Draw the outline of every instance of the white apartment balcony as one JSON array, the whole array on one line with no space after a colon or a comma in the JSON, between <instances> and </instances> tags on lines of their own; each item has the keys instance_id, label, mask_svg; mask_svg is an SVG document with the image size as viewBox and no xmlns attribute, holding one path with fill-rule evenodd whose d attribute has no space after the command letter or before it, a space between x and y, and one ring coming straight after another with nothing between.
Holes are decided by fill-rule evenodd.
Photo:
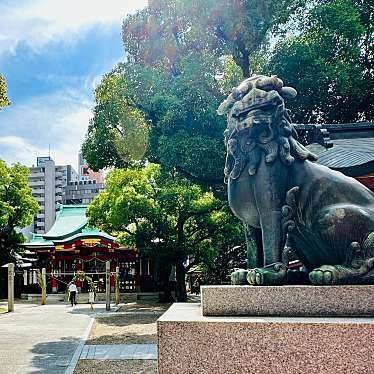
<instances>
[{"instance_id":1,"label":"white apartment balcony","mask_svg":"<svg viewBox=\"0 0 374 374\"><path fill-rule=\"evenodd\" d=\"M63 200L61 195L56 195L55 197L55 201L58 202L62 202L62 200Z\"/></svg>"},{"instance_id":2,"label":"white apartment balcony","mask_svg":"<svg viewBox=\"0 0 374 374\"><path fill-rule=\"evenodd\" d=\"M59 178L63 177L63 173L59 171L56 171L55 173L55 177L58 178Z\"/></svg>"},{"instance_id":3,"label":"white apartment balcony","mask_svg":"<svg viewBox=\"0 0 374 374\"><path fill-rule=\"evenodd\" d=\"M45 218L45 214L43 213L39 213L35 216L39 219L44 219Z\"/></svg>"},{"instance_id":4,"label":"white apartment balcony","mask_svg":"<svg viewBox=\"0 0 374 374\"><path fill-rule=\"evenodd\" d=\"M43 227L44 229L45 224L46 223L37 221L36 224L36 225L38 228L42 228Z\"/></svg>"},{"instance_id":5,"label":"white apartment balcony","mask_svg":"<svg viewBox=\"0 0 374 374\"><path fill-rule=\"evenodd\" d=\"M30 180L28 184L29 184L30 187L44 187L44 181L36 181Z\"/></svg>"},{"instance_id":6,"label":"white apartment balcony","mask_svg":"<svg viewBox=\"0 0 374 374\"><path fill-rule=\"evenodd\" d=\"M36 234L44 234L44 230L36 230Z\"/></svg>"},{"instance_id":7,"label":"white apartment balcony","mask_svg":"<svg viewBox=\"0 0 374 374\"><path fill-rule=\"evenodd\" d=\"M44 188L33 188L32 190L32 194L35 194L33 195L38 194L36 195L44 194L45 192Z\"/></svg>"},{"instance_id":8,"label":"white apartment balcony","mask_svg":"<svg viewBox=\"0 0 374 374\"><path fill-rule=\"evenodd\" d=\"M44 178L45 175L44 172L39 172L35 173L31 173L29 177L29 179L36 178Z\"/></svg>"},{"instance_id":9,"label":"white apartment balcony","mask_svg":"<svg viewBox=\"0 0 374 374\"><path fill-rule=\"evenodd\" d=\"M64 192L62 190L62 187L56 187L55 191L56 193L56 194Z\"/></svg>"},{"instance_id":10,"label":"white apartment balcony","mask_svg":"<svg viewBox=\"0 0 374 374\"><path fill-rule=\"evenodd\" d=\"M35 199L39 202L44 202L45 201L45 197L35 197Z\"/></svg>"}]
</instances>

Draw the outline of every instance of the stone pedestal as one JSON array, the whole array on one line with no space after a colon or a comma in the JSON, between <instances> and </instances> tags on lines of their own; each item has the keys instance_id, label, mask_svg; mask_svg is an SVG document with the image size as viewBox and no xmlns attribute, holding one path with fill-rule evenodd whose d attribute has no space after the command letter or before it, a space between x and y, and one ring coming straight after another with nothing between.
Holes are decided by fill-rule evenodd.
<instances>
[{"instance_id":1,"label":"stone pedestal","mask_svg":"<svg viewBox=\"0 0 374 374\"><path fill-rule=\"evenodd\" d=\"M264 373L369 373L374 372L374 357L372 348L374 344L374 318L341 318L331 317L327 318L317 317L203 317L199 304L180 303L173 305L158 321L158 368L160 374L185 373L197 374Z\"/></svg>"},{"instance_id":2,"label":"stone pedestal","mask_svg":"<svg viewBox=\"0 0 374 374\"><path fill-rule=\"evenodd\" d=\"M201 287L202 301L202 315L207 316L231 316L235 315L250 316L290 316L294 317L317 316L374 316L374 285L350 285L328 286L296 285L289 286L205 286Z\"/></svg>"}]
</instances>

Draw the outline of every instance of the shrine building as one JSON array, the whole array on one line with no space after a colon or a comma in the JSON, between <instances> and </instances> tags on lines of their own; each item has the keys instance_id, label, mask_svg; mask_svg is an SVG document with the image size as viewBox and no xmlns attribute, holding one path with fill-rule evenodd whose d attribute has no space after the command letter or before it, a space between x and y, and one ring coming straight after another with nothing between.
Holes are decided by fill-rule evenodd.
<instances>
[{"instance_id":1,"label":"shrine building","mask_svg":"<svg viewBox=\"0 0 374 374\"><path fill-rule=\"evenodd\" d=\"M87 205L62 205L57 213L55 222L49 231L44 234L34 234L30 242L22 244L25 248L36 256L35 269L46 268L47 276L47 293L65 292L67 285L77 271L82 271L93 279L98 292L105 292L105 261L111 260L111 285L114 289L116 267L119 267L120 287L120 292L153 292L154 277L152 263L146 258L141 258L136 248L125 248L116 243L114 237L97 229L88 227L86 213ZM77 281L77 286L83 292L87 291L87 284Z\"/></svg>"}]
</instances>

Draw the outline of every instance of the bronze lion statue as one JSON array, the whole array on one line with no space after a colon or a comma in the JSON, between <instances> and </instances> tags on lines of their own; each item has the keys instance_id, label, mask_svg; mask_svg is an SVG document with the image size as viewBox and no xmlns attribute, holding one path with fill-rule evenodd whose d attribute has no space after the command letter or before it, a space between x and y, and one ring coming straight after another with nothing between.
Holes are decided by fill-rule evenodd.
<instances>
[{"instance_id":1,"label":"bronze lion statue","mask_svg":"<svg viewBox=\"0 0 374 374\"><path fill-rule=\"evenodd\" d=\"M287 254L291 252L303 265L303 269L313 284L349 284L372 283L374 279L374 194L359 182L336 171L315 163L318 158L298 141L298 135L291 121L289 110L285 106L285 99L293 99L298 94L292 87L284 87L282 80L275 76L254 75L241 83L218 108L218 114L227 114L227 128L224 133L227 152L224 174L228 187L228 197L230 206L235 215L246 225L257 229L262 240L258 247L256 268L234 272L234 283L244 283L245 278L251 285L269 285L284 284L291 280Z\"/></svg>"}]
</instances>

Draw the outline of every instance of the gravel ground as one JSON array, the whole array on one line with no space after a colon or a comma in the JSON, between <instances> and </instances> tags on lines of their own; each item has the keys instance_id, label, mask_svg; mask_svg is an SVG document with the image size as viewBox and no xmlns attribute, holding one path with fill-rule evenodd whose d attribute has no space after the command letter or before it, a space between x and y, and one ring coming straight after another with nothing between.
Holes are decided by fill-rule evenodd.
<instances>
[{"instance_id":1,"label":"gravel ground","mask_svg":"<svg viewBox=\"0 0 374 374\"><path fill-rule=\"evenodd\" d=\"M164 304L153 302L145 302L137 303L133 302L135 303L128 303L122 306L121 307L119 311L122 312L157 312L161 313L166 311L171 305L172 304Z\"/></svg>"},{"instance_id":2,"label":"gravel ground","mask_svg":"<svg viewBox=\"0 0 374 374\"><path fill-rule=\"evenodd\" d=\"M115 373L138 374L157 374L157 360L79 360L79 361L74 371L74 374L100 374Z\"/></svg>"},{"instance_id":3,"label":"gravel ground","mask_svg":"<svg viewBox=\"0 0 374 374\"><path fill-rule=\"evenodd\" d=\"M160 315L151 316L149 315L133 314L135 315L120 315L97 317L91 330L90 335L86 342L87 345L94 344L157 344L157 330L156 321Z\"/></svg>"}]
</instances>

